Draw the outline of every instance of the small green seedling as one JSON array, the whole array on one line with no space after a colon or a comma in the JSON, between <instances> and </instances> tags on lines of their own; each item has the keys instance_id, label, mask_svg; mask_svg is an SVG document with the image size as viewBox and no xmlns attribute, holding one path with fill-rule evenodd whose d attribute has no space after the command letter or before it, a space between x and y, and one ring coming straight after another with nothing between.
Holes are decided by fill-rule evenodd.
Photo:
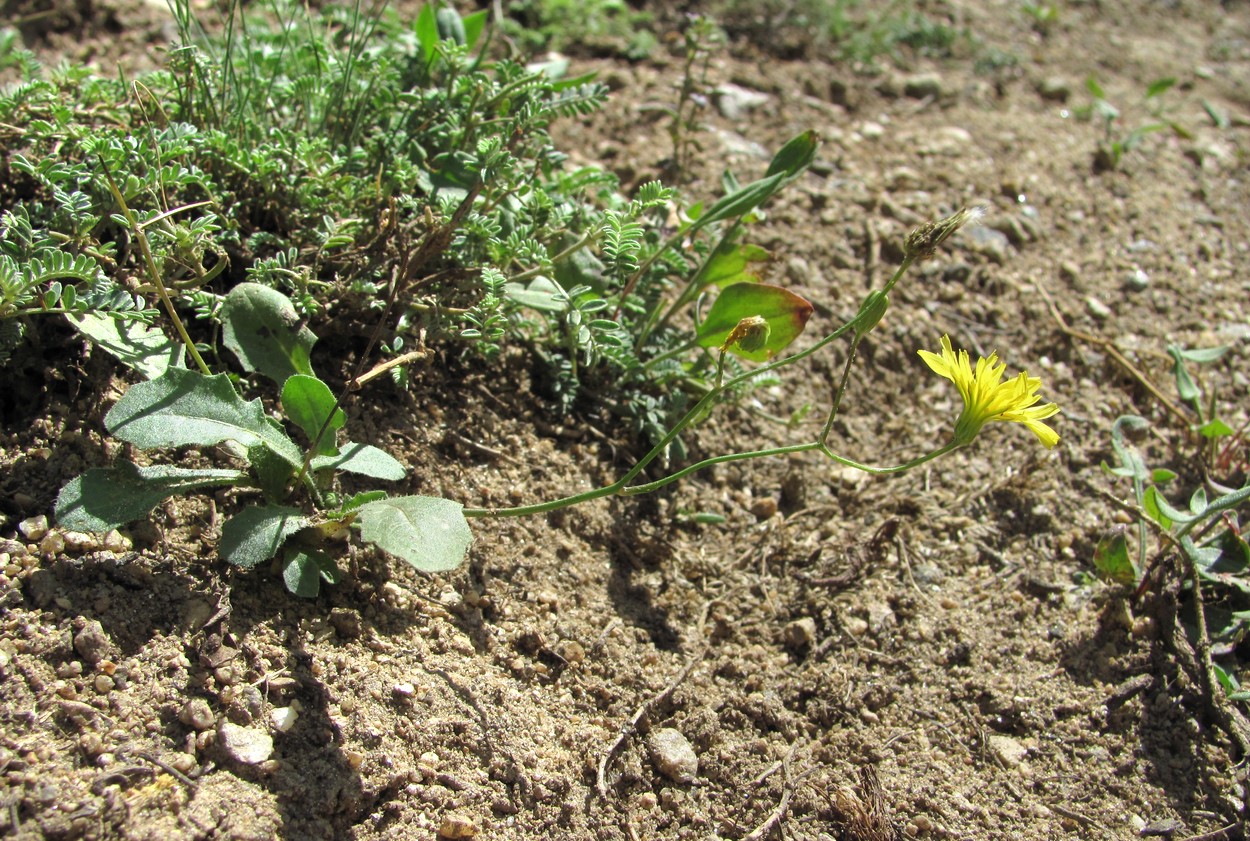
<instances>
[{"instance_id":1,"label":"small green seedling","mask_svg":"<svg viewBox=\"0 0 1250 841\"><path fill-rule=\"evenodd\" d=\"M1095 171L1118 171L1121 167L1125 156L1140 145L1148 135L1170 129L1176 136L1188 138L1193 136L1182 124L1165 116L1162 96L1176 84L1176 79L1168 77L1156 80L1148 86L1143 96L1143 106L1153 119L1125 132L1121 123L1121 111L1109 101L1101 86L1092 75L1086 81L1086 88L1093 98L1091 105L1078 110L1077 114L1087 119L1098 118L1103 125L1104 135L1096 147L1094 159Z\"/></svg>"},{"instance_id":2,"label":"small green seedling","mask_svg":"<svg viewBox=\"0 0 1250 841\"><path fill-rule=\"evenodd\" d=\"M1250 548L1243 535L1237 513L1250 499L1250 484L1210 499L1204 487L1195 488L1184 506L1174 505L1161 490L1162 486L1177 479L1177 474L1167 469L1149 468L1139 451L1126 440L1127 433L1147 429L1150 423L1137 415L1119 417L1112 427L1112 446L1119 462L1116 466L1102 465L1110 475L1131 479L1138 517L1135 551L1131 551L1128 539L1122 530L1108 534L1098 543L1093 560L1098 573L1107 580L1140 588L1145 586L1151 530L1158 534L1161 545L1160 556L1178 550L1195 580L1211 583L1227 597L1235 596L1243 601L1250 596ZM1250 611L1229 613L1222 627L1213 629L1215 638L1229 638L1250 630Z\"/></svg>"}]
</instances>

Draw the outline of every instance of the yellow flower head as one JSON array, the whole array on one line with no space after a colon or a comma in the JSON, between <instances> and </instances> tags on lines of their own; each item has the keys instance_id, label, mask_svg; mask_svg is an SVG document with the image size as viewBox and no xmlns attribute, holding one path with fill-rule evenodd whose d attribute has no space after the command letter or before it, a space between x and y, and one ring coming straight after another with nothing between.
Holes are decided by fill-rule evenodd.
<instances>
[{"instance_id":1,"label":"yellow flower head","mask_svg":"<svg viewBox=\"0 0 1250 841\"><path fill-rule=\"evenodd\" d=\"M978 359L974 370L966 350L961 349L956 355L947 336L941 338L942 351L940 355L924 350L917 351L921 357L935 373L953 381L963 398L964 408L956 422L954 442L961 446L972 441L986 422L1003 420L1022 423L1032 431L1046 448L1053 448L1059 440L1058 434L1042 421L1059 413L1060 409L1055 403L1036 405L1040 399L1037 392L1041 385L1041 378L1029 377L1023 372L1013 379L1002 381L1006 365L999 362L996 352Z\"/></svg>"}]
</instances>

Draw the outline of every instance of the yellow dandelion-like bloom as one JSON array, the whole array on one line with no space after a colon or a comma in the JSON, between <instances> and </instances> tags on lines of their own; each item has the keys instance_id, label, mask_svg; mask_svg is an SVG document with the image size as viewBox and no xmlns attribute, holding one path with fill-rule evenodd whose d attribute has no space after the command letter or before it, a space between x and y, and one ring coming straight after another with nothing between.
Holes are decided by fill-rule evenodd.
<instances>
[{"instance_id":1,"label":"yellow dandelion-like bloom","mask_svg":"<svg viewBox=\"0 0 1250 841\"><path fill-rule=\"evenodd\" d=\"M962 349L956 355L947 335L941 338L941 355L924 350L917 352L934 372L952 381L963 398L964 408L955 424L954 442L961 446L972 441L986 422L993 421L1008 421L1022 423L1035 434L1044 446L1052 449L1059 440L1058 434L1042 421L1059 413L1061 408L1055 403L1036 405L1040 399L1037 392L1041 385L1040 378L1030 377L1024 372L1004 382L1005 364L999 362L996 351L987 358L979 358L973 368L967 351Z\"/></svg>"}]
</instances>

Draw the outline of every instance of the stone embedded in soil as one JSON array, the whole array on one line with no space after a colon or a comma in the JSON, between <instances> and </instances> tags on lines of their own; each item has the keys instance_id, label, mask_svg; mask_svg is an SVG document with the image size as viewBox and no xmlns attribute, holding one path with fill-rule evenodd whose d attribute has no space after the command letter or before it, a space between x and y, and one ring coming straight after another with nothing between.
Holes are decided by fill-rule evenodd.
<instances>
[{"instance_id":1,"label":"stone embedded in soil","mask_svg":"<svg viewBox=\"0 0 1250 841\"><path fill-rule=\"evenodd\" d=\"M48 521L46 515L39 515L25 519L20 522L17 527L19 532L30 541L37 541L44 537L48 532Z\"/></svg>"},{"instance_id":2,"label":"stone embedded in soil","mask_svg":"<svg viewBox=\"0 0 1250 841\"><path fill-rule=\"evenodd\" d=\"M1101 321L1110 318L1112 314L1112 310L1104 302L1093 296L1089 296L1086 300L1086 311L1094 318Z\"/></svg>"},{"instance_id":3,"label":"stone embedded in soil","mask_svg":"<svg viewBox=\"0 0 1250 841\"><path fill-rule=\"evenodd\" d=\"M661 728L652 732L648 737L647 742L652 761L659 772L675 782L684 784L692 782L698 774L698 758L691 744L681 732L673 728Z\"/></svg>"},{"instance_id":4,"label":"stone embedded in soil","mask_svg":"<svg viewBox=\"0 0 1250 841\"><path fill-rule=\"evenodd\" d=\"M227 755L235 761L249 765L257 765L267 760L272 756L274 748L272 737L265 731L250 727L239 726L225 721L218 730L219 743Z\"/></svg>"},{"instance_id":5,"label":"stone embedded in soil","mask_svg":"<svg viewBox=\"0 0 1250 841\"><path fill-rule=\"evenodd\" d=\"M293 708L288 706L275 709L270 713L270 718L275 730L282 733L289 732L294 726L298 717L298 711Z\"/></svg>"},{"instance_id":6,"label":"stone embedded in soil","mask_svg":"<svg viewBox=\"0 0 1250 841\"><path fill-rule=\"evenodd\" d=\"M98 620L88 620L75 636L73 642L74 648L84 660L93 665L108 657L113 648L113 644Z\"/></svg>"},{"instance_id":7,"label":"stone embedded in soil","mask_svg":"<svg viewBox=\"0 0 1250 841\"><path fill-rule=\"evenodd\" d=\"M965 229L963 239L972 251L981 255L997 265L1002 265L1007 262L1011 251L1010 239L1007 234L986 226L976 226Z\"/></svg>"},{"instance_id":8,"label":"stone embedded in soil","mask_svg":"<svg viewBox=\"0 0 1250 841\"><path fill-rule=\"evenodd\" d=\"M207 730L213 727L215 723L215 716L207 700L201 697L190 699L179 712L179 721L199 731Z\"/></svg>"},{"instance_id":9,"label":"stone embedded in soil","mask_svg":"<svg viewBox=\"0 0 1250 841\"><path fill-rule=\"evenodd\" d=\"M480 830L477 824L467 817L453 813L444 817L438 833L441 839L466 839L475 837Z\"/></svg>"},{"instance_id":10,"label":"stone embedded in soil","mask_svg":"<svg viewBox=\"0 0 1250 841\"><path fill-rule=\"evenodd\" d=\"M360 637L363 629L360 613L352 609L339 607L331 609L329 620L340 639L355 639Z\"/></svg>"},{"instance_id":11,"label":"stone embedded in soil","mask_svg":"<svg viewBox=\"0 0 1250 841\"><path fill-rule=\"evenodd\" d=\"M943 77L937 73L920 73L906 77L902 83L903 92L906 96L917 99L938 98L943 94Z\"/></svg>"},{"instance_id":12,"label":"stone embedded in soil","mask_svg":"<svg viewBox=\"0 0 1250 841\"><path fill-rule=\"evenodd\" d=\"M803 617L788 624L783 633L785 644L792 649L803 649L808 648L815 644L817 630L815 620L810 617Z\"/></svg>"},{"instance_id":13,"label":"stone embedded in soil","mask_svg":"<svg viewBox=\"0 0 1250 841\"><path fill-rule=\"evenodd\" d=\"M1066 102L1072 93L1072 87L1069 81L1062 77L1052 76L1043 79L1037 83L1036 90L1044 100L1056 102Z\"/></svg>"},{"instance_id":14,"label":"stone embedded in soil","mask_svg":"<svg viewBox=\"0 0 1250 841\"><path fill-rule=\"evenodd\" d=\"M717 87L713 95L714 101L717 109L725 119L736 121L743 118L750 112L768 103L771 97L767 94L729 83L725 83Z\"/></svg>"},{"instance_id":15,"label":"stone embedded in soil","mask_svg":"<svg viewBox=\"0 0 1250 841\"><path fill-rule=\"evenodd\" d=\"M1137 268L1125 276L1124 282L1126 287L1133 291L1144 291L1150 284L1150 277L1148 273L1141 269Z\"/></svg>"},{"instance_id":16,"label":"stone embedded in soil","mask_svg":"<svg viewBox=\"0 0 1250 841\"><path fill-rule=\"evenodd\" d=\"M763 497L753 501L750 506L751 513L759 520L767 520L777 513L778 509L778 502L771 497Z\"/></svg>"},{"instance_id":17,"label":"stone embedded in soil","mask_svg":"<svg viewBox=\"0 0 1250 841\"><path fill-rule=\"evenodd\" d=\"M1028 755L1028 748L1015 739L1005 735L995 734L988 737L988 746L990 751L1002 762L1009 767L1019 766Z\"/></svg>"}]
</instances>

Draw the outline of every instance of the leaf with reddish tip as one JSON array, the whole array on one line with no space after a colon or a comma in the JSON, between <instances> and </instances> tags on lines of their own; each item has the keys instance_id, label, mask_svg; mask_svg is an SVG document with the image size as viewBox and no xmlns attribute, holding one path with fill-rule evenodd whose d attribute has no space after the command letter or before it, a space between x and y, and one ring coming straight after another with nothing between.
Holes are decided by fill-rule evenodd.
<instances>
[{"instance_id":1,"label":"leaf with reddish tip","mask_svg":"<svg viewBox=\"0 0 1250 841\"><path fill-rule=\"evenodd\" d=\"M741 319L758 316L767 320L770 329L767 341L757 350L748 352L732 345L729 350L742 358L759 362L767 361L801 335L813 310L812 303L784 288L766 284L739 283L725 288L716 299L697 333L698 344L703 347L720 347Z\"/></svg>"}]
</instances>

